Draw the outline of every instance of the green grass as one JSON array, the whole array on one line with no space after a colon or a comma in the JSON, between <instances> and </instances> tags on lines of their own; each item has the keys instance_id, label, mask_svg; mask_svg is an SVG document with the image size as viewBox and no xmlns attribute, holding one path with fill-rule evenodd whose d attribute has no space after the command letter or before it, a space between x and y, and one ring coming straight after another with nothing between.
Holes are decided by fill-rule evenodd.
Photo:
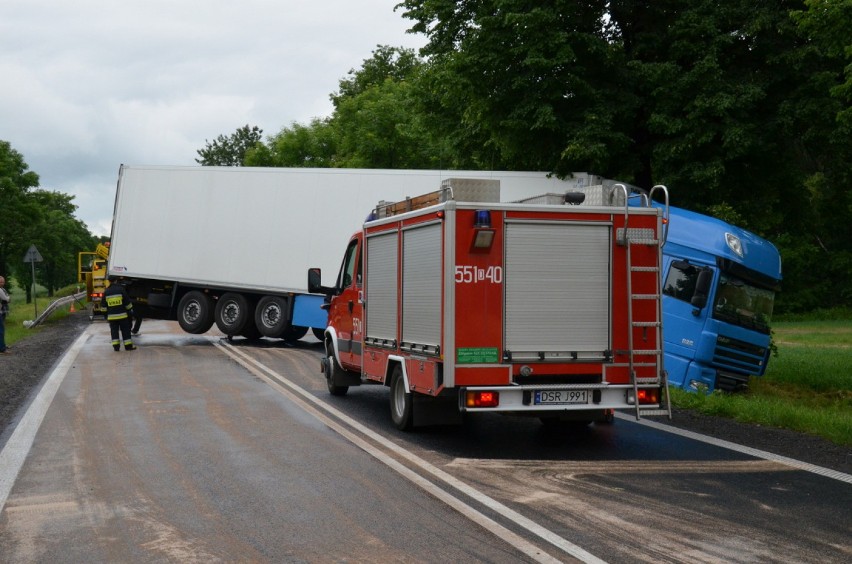
<instances>
[{"instance_id":1,"label":"green grass","mask_svg":"<svg viewBox=\"0 0 852 564\"><path fill-rule=\"evenodd\" d=\"M17 342L39 331L41 326L30 329L24 327L24 321L35 320L36 307L39 314L45 311L49 304L59 298L72 294L76 292L76 286L69 286L56 292L53 297L48 297L45 287L36 286L36 304L26 302L26 294L25 290L12 283L10 288L10 280L7 279L6 288L11 296L10 311L5 321L5 341L7 346L11 347ZM68 315L69 307L60 307L50 315L46 322L63 318ZM74 304L79 310L81 304Z\"/></svg>"},{"instance_id":2,"label":"green grass","mask_svg":"<svg viewBox=\"0 0 852 564\"><path fill-rule=\"evenodd\" d=\"M761 378L752 378L747 392L732 394L718 392L708 395L693 394L679 390L671 390L674 405L756 424L784 428L819 436L842 446L852 446L852 315L845 317L834 313L822 319L809 319L803 316L795 320L776 322L773 329L778 355L771 358L766 375Z\"/></svg>"}]
</instances>

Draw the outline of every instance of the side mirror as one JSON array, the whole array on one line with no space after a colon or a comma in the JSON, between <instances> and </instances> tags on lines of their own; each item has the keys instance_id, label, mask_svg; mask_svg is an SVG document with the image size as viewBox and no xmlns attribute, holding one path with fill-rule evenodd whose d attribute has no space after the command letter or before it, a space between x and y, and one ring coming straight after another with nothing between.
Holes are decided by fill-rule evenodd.
<instances>
[{"instance_id":1,"label":"side mirror","mask_svg":"<svg viewBox=\"0 0 852 564\"><path fill-rule=\"evenodd\" d=\"M699 272L694 293L691 299L691 305L697 308L701 309L706 306L713 277L713 271L709 268L705 267Z\"/></svg>"},{"instance_id":2,"label":"side mirror","mask_svg":"<svg viewBox=\"0 0 852 564\"><path fill-rule=\"evenodd\" d=\"M308 291L311 293L325 293L321 285L321 268L310 268L308 271Z\"/></svg>"}]
</instances>

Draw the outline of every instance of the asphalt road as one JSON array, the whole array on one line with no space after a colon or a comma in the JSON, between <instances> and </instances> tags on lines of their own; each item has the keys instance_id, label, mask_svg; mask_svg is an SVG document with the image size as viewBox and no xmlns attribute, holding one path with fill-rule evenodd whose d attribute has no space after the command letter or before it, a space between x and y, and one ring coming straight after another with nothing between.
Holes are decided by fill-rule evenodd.
<instances>
[{"instance_id":1,"label":"asphalt road","mask_svg":"<svg viewBox=\"0 0 852 564\"><path fill-rule=\"evenodd\" d=\"M848 562L852 556L852 484L845 473L822 474L783 458L761 457L619 418L612 426L591 427L571 434L546 432L536 420L492 416L467 419L465 426L401 433L390 422L387 390L376 386L353 388L346 397L330 397L318 372L319 344L252 346L180 333L175 324L146 320L137 351L114 353L95 325L82 336L45 384L40 398L55 389L53 400L35 401L0 455L0 562L194 562L198 561L429 562L607 561L612 562ZM44 420L29 421L41 408Z\"/></svg>"}]
</instances>

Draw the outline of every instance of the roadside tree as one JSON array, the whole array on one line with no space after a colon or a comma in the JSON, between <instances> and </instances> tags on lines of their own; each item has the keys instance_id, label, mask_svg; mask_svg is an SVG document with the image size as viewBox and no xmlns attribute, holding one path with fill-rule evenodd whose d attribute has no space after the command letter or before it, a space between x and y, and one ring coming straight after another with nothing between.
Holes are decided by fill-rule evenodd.
<instances>
[{"instance_id":1,"label":"roadside tree","mask_svg":"<svg viewBox=\"0 0 852 564\"><path fill-rule=\"evenodd\" d=\"M196 162L204 166L242 166L247 152L262 141L262 130L256 126L250 127L248 124L239 128L232 134L228 136L220 135L212 142L205 140L206 146L196 151L201 158L196 158Z\"/></svg>"}]
</instances>

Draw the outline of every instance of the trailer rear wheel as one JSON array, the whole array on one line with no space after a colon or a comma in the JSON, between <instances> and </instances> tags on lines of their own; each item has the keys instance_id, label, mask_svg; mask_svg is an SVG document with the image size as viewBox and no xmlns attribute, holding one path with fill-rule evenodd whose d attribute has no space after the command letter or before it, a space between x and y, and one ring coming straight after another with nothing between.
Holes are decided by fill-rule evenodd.
<instances>
[{"instance_id":1,"label":"trailer rear wheel","mask_svg":"<svg viewBox=\"0 0 852 564\"><path fill-rule=\"evenodd\" d=\"M258 303L255 313L255 323L261 334L266 337L274 338L278 338L283 336L288 327L289 323L287 316L288 309L288 305L287 299L279 296L264 296Z\"/></svg>"},{"instance_id":2,"label":"trailer rear wheel","mask_svg":"<svg viewBox=\"0 0 852 564\"><path fill-rule=\"evenodd\" d=\"M252 316L253 309L250 302L243 294L229 292L222 295L216 304L214 320L219 330L229 336L240 335L248 324L253 321Z\"/></svg>"},{"instance_id":3,"label":"trailer rear wheel","mask_svg":"<svg viewBox=\"0 0 852 564\"><path fill-rule=\"evenodd\" d=\"M397 428L404 431L411 430L413 425L413 401L412 394L406 390L405 384L405 380L403 376L401 365L397 364L392 372L391 383L390 406L392 419Z\"/></svg>"},{"instance_id":4,"label":"trailer rear wheel","mask_svg":"<svg viewBox=\"0 0 852 564\"><path fill-rule=\"evenodd\" d=\"M177 317L180 326L185 332L193 334L200 334L205 332L211 328L214 322L213 307L210 298L205 294L197 290L193 290L184 295L181 299L178 306Z\"/></svg>"}]
</instances>

